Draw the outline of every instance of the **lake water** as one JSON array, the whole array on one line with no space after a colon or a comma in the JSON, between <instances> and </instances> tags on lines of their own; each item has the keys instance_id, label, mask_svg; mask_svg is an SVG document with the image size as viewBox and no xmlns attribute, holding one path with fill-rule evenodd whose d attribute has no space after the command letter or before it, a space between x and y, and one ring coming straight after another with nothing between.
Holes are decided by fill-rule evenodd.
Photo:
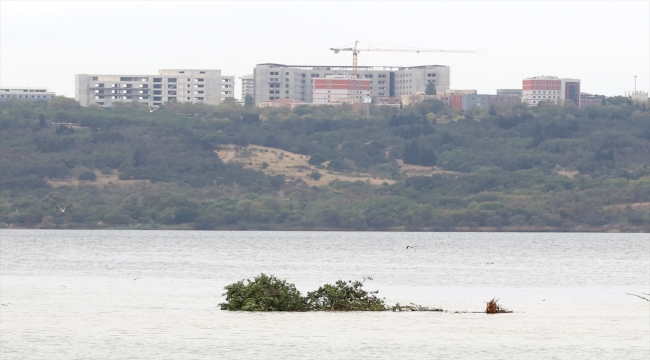
<instances>
[{"instance_id":1,"label":"lake water","mask_svg":"<svg viewBox=\"0 0 650 360\"><path fill-rule=\"evenodd\" d=\"M237 232L0 230L0 304L0 358L5 359L289 359L335 359L358 358L391 359L650 359L650 303L625 293L650 293L650 240L648 234L469 233ZM327 282L372 277L366 288L379 291L389 304L413 302L442 308L451 312L307 313L252 313L219 311L224 285L265 272L293 282L303 294ZM501 298L500 304L515 311L511 314L452 313L456 311L483 311L491 298Z\"/></svg>"}]
</instances>

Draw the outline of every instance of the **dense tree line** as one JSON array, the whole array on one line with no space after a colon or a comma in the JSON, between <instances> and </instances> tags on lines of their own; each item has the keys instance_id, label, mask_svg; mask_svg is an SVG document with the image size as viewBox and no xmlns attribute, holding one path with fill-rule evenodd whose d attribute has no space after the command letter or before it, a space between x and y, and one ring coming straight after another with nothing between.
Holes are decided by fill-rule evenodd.
<instances>
[{"instance_id":1,"label":"dense tree line","mask_svg":"<svg viewBox=\"0 0 650 360\"><path fill-rule=\"evenodd\" d=\"M352 111L351 106L334 106L263 109L229 103L215 106L170 103L152 114L143 105L129 104L109 108L82 108L71 99L57 98L47 103L15 100L0 103L0 225L36 227L115 227L221 229L255 229L452 230L456 229L591 230L649 231L650 201L650 122L648 109L623 98L608 98L605 105L581 110L570 104L562 106L547 104L531 108L524 104L459 112L435 100L407 107L373 107L369 116ZM361 171L398 180L394 185L373 186L363 182L336 181L317 187L248 169L239 164L223 163L214 152L226 145L242 148L252 144L272 147L308 156L311 164L322 166L324 171L343 172ZM434 166L449 172L423 177L407 177L399 172L398 160L407 164ZM142 181L94 185L96 173L117 174L120 180ZM52 181L78 179L80 184L53 188ZM63 214L55 207L68 204L71 208Z\"/></svg>"}]
</instances>

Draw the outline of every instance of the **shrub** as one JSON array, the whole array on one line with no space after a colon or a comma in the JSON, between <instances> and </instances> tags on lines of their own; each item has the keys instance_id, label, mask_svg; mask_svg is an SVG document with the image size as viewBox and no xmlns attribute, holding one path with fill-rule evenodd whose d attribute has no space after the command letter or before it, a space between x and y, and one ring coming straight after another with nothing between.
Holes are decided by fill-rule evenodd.
<instances>
[{"instance_id":1,"label":"shrub","mask_svg":"<svg viewBox=\"0 0 650 360\"><path fill-rule=\"evenodd\" d=\"M88 171L83 171L78 177L79 180L85 180L94 182L96 179L96 175L94 172Z\"/></svg>"},{"instance_id":2,"label":"shrub","mask_svg":"<svg viewBox=\"0 0 650 360\"><path fill-rule=\"evenodd\" d=\"M346 311L383 311L387 309L383 299L378 298L376 295L379 291L369 292L363 290L363 282L357 281L346 281L338 280L335 285L327 284L315 291L307 293L307 298L310 308L315 310Z\"/></svg>"},{"instance_id":3,"label":"shrub","mask_svg":"<svg viewBox=\"0 0 650 360\"><path fill-rule=\"evenodd\" d=\"M317 153L313 155L312 155L309 160L308 163L312 165L320 165L327 160L324 155L320 154L321 153Z\"/></svg>"},{"instance_id":4,"label":"shrub","mask_svg":"<svg viewBox=\"0 0 650 360\"><path fill-rule=\"evenodd\" d=\"M327 166L328 168L329 169L337 171L342 171L345 169L345 165L344 162L338 159L336 159L331 161L330 161Z\"/></svg>"},{"instance_id":5,"label":"shrub","mask_svg":"<svg viewBox=\"0 0 650 360\"><path fill-rule=\"evenodd\" d=\"M111 225L127 225L133 222L133 219L127 214L120 212L112 212L104 216L103 221L105 223Z\"/></svg>"},{"instance_id":6,"label":"shrub","mask_svg":"<svg viewBox=\"0 0 650 360\"><path fill-rule=\"evenodd\" d=\"M322 176L322 174L321 173L317 171L313 171L313 172L308 175L308 176L314 180L318 181Z\"/></svg>"},{"instance_id":7,"label":"shrub","mask_svg":"<svg viewBox=\"0 0 650 360\"><path fill-rule=\"evenodd\" d=\"M289 284L285 280L281 280L272 275L268 276L263 273L252 281L247 279L245 285L243 280L229 285L225 287L226 302L219 304L222 310L257 311L303 311L308 310L307 303L296 288L294 284Z\"/></svg>"}]
</instances>

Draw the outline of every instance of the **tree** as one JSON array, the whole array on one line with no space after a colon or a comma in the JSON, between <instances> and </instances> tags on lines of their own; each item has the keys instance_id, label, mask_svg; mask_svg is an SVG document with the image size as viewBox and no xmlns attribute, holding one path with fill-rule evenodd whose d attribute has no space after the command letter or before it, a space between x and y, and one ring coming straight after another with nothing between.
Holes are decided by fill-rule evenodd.
<instances>
[{"instance_id":1,"label":"tree","mask_svg":"<svg viewBox=\"0 0 650 360\"><path fill-rule=\"evenodd\" d=\"M309 160L309 164L314 165L320 165L328 159L323 155L319 153L315 153L317 154L312 155Z\"/></svg>"},{"instance_id":2,"label":"tree","mask_svg":"<svg viewBox=\"0 0 650 360\"><path fill-rule=\"evenodd\" d=\"M317 171L313 171L312 173L307 176L311 178L314 180L318 181L322 176L322 174L321 173Z\"/></svg>"},{"instance_id":3,"label":"tree","mask_svg":"<svg viewBox=\"0 0 650 360\"><path fill-rule=\"evenodd\" d=\"M251 94L246 94L244 101L244 106L247 107L253 107L254 105L254 100Z\"/></svg>"},{"instance_id":4,"label":"tree","mask_svg":"<svg viewBox=\"0 0 650 360\"><path fill-rule=\"evenodd\" d=\"M427 95L437 95L437 93L435 85L433 82L428 82L425 91L426 96Z\"/></svg>"},{"instance_id":5,"label":"tree","mask_svg":"<svg viewBox=\"0 0 650 360\"><path fill-rule=\"evenodd\" d=\"M96 179L96 175L94 172L90 171L83 171L78 177L79 180L84 180L94 182Z\"/></svg>"}]
</instances>

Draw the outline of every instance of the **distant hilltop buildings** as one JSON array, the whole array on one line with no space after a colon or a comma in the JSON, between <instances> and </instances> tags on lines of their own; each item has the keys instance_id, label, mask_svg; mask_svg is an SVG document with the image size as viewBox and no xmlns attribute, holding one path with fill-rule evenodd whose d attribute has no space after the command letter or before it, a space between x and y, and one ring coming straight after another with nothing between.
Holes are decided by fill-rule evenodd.
<instances>
[{"instance_id":1,"label":"distant hilltop buildings","mask_svg":"<svg viewBox=\"0 0 650 360\"><path fill-rule=\"evenodd\" d=\"M337 81L336 88L321 88L321 86L333 86L320 80L334 81L336 76L350 77L354 68L350 66L324 66L290 65L272 63L256 64L254 72L254 96L255 104L281 99L287 99L307 103L326 103L340 102L341 96L341 91L346 92L347 96L360 89L354 89L358 84L348 81L346 87L341 87L341 81ZM428 83L433 83L438 91L443 91L449 89L450 79L450 70L448 66L438 65L426 65L413 67L381 67L359 66L356 80L364 83L368 91L363 98L350 98L350 102L366 102L365 98L371 98L372 103L380 104L389 102L393 99L425 90ZM315 99L315 86L317 87Z\"/></svg>"},{"instance_id":2,"label":"distant hilltop buildings","mask_svg":"<svg viewBox=\"0 0 650 360\"><path fill-rule=\"evenodd\" d=\"M32 100L37 101L41 100L48 101L57 95L53 92L49 92L46 88L17 87L2 87L0 90L0 101L4 101L8 100L12 98L16 98L26 100Z\"/></svg>"},{"instance_id":3,"label":"distant hilltop buildings","mask_svg":"<svg viewBox=\"0 0 650 360\"><path fill-rule=\"evenodd\" d=\"M101 106L110 106L115 102L137 102L152 106L159 106L168 101L173 102L205 103L212 105L217 105L227 98L234 98L234 76L223 76L220 70L196 69L164 69L158 71L158 75L117 75L95 74L79 74L75 76L75 99L83 106L94 104Z\"/></svg>"},{"instance_id":4,"label":"distant hilltop buildings","mask_svg":"<svg viewBox=\"0 0 650 360\"><path fill-rule=\"evenodd\" d=\"M352 75L354 68L350 66L339 66L289 65L274 63L256 64L252 74L239 77L241 84L241 99L235 101L243 106L248 95L257 107L279 107L283 106L357 104L361 108L369 103L379 105L410 105L429 99L437 99L461 111L498 105L511 105L522 102L532 106L545 102L560 104L569 100L581 109L602 104L606 96L581 92L581 80L554 76L536 76L523 79L521 88L497 89L496 94L478 94L476 90L460 90L450 89L450 67L443 65L427 65L407 67L383 66L357 66L357 75ZM167 102L202 103L215 106L228 99L235 99L235 77L223 75L220 69L162 69L155 75L75 74L75 99L83 106L96 105L108 108L117 102L136 102L151 106L160 106ZM57 95L44 88L0 88L0 101L15 98L29 100L49 100ZM635 91L625 95L635 102L648 102L648 92Z\"/></svg>"}]
</instances>

